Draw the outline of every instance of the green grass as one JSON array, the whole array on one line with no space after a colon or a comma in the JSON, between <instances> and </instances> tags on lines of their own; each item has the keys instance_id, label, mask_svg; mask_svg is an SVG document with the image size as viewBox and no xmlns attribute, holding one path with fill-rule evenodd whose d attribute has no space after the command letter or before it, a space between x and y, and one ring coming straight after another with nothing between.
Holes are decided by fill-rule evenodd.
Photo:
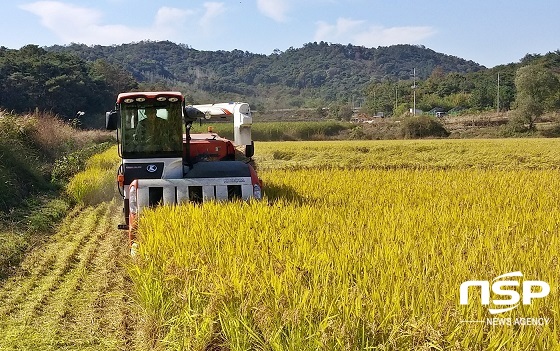
<instances>
[{"instance_id":1,"label":"green grass","mask_svg":"<svg viewBox=\"0 0 560 351\"><path fill-rule=\"evenodd\" d=\"M74 209L51 237L28 254L18 270L19 274L11 276L0 285L0 350L129 350L134 348L134 337L135 311L129 296L130 287L122 263L127 254L126 239L116 231L116 224L121 217L120 209L116 202L106 202L94 207L82 207Z\"/></svg>"},{"instance_id":2,"label":"green grass","mask_svg":"<svg viewBox=\"0 0 560 351\"><path fill-rule=\"evenodd\" d=\"M110 138L106 133L78 130L63 122L56 117L44 114L39 114L20 116L10 114L0 110L0 211L7 212L22 204L26 199L55 188L51 182L51 178L66 181L78 170L73 168L74 164L86 159L96 152L108 146ZM75 153L80 153L76 160L72 160ZM99 145L102 141L108 143Z\"/></svg>"},{"instance_id":3,"label":"green grass","mask_svg":"<svg viewBox=\"0 0 560 351\"><path fill-rule=\"evenodd\" d=\"M38 193L49 189L49 182L41 169L41 165L38 159L39 152L28 145L22 140L13 136L0 132L0 211L8 211L12 208L21 204L25 198L34 193Z\"/></svg>"},{"instance_id":4,"label":"green grass","mask_svg":"<svg viewBox=\"0 0 560 351\"><path fill-rule=\"evenodd\" d=\"M78 130L51 115L46 114L14 115L0 110L0 280L15 270L28 248L42 242L69 209L68 199L59 199L61 187L79 170L80 164L92 155L106 148L110 143L108 133Z\"/></svg>"},{"instance_id":5,"label":"green grass","mask_svg":"<svg viewBox=\"0 0 560 351\"><path fill-rule=\"evenodd\" d=\"M137 348L136 343L146 338L135 335L136 312L130 297L130 285L123 262L127 260L128 250L126 236L115 228L123 216L118 201L105 201L115 198L115 177L118 160L116 147L96 155L85 162L85 169L71 178L67 186L68 196L42 203L39 199L28 200L29 207L19 207L11 211L22 223L12 223L13 232L0 232L0 273L6 273L0 285L0 350L128 350ZM75 205L71 210L68 197L72 199ZM71 177L72 171L63 177Z\"/></svg>"},{"instance_id":6,"label":"green grass","mask_svg":"<svg viewBox=\"0 0 560 351\"><path fill-rule=\"evenodd\" d=\"M27 200L16 209L12 210L9 214L4 214L0 222L3 226L0 230L0 280L4 279L14 272L23 258L28 248L33 246L45 240L46 235L54 230L56 225L68 212L70 205L67 200L63 199L55 198L53 194L49 195Z\"/></svg>"}]
</instances>

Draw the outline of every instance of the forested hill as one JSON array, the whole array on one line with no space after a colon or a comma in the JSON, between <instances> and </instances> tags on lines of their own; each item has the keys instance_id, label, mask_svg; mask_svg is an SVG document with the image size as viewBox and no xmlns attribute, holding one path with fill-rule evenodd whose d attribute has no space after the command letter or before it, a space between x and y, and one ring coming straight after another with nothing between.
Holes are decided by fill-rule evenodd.
<instances>
[{"instance_id":1,"label":"forested hill","mask_svg":"<svg viewBox=\"0 0 560 351\"><path fill-rule=\"evenodd\" d=\"M132 74L139 82L156 87L177 88L197 99L211 98L251 98L270 107L277 100L284 106L299 106L314 100L327 102L347 100L354 96L362 96L367 85L374 81L410 79L414 68L418 79L426 79L437 66L445 73L452 72L464 73L482 70L485 68L474 62L436 52L422 46L402 45L374 48L324 43L309 43L300 48L290 48L283 52L277 50L271 55L256 54L241 50L227 51L200 51L185 45L164 41L159 42L146 41L137 43L114 46L89 46L81 44L47 47L46 51L72 53L87 61L102 59L121 66Z\"/></svg>"}]
</instances>

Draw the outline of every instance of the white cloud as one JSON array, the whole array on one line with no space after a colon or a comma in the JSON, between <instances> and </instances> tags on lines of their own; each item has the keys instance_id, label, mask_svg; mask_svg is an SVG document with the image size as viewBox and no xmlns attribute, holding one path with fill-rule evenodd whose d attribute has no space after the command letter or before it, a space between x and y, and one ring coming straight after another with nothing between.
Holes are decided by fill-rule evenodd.
<instances>
[{"instance_id":1,"label":"white cloud","mask_svg":"<svg viewBox=\"0 0 560 351\"><path fill-rule=\"evenodd\" d=\"M257 6L260 12L278 22L285 22L287 19L287 13L290 9L290 0L257 0Z\"/></svg>"},{"instance_id":2,"label":"white cloud","mask_svg":"<svg viewBox=\"0 0 560 351\"><path fill-rule=\"evenodd\" d=\"M320 41L338 41L339 38L342 38L349 35L353 31L359 29L366 21L355 20L343 18L339 18L334 26L322 21L317 23L317 27L315 35L315 40ZM336 40L326 40L330 38Z\"/></svg>"},{"instance_id":3,"label":"white cloud","mask_svg":"<svg viewBox=\"0 0 560 351\"><path fill-rule=\"evenodd\" d=\"M156 28L166 28L181 25L185 23L187 17L193 14L193 11L184 10L175 8L167 7L161 7L157 12L155 17L154 26Z\"/></svg>"},{"instance_id":4,"label":"white cloud","mask_svg":"<svg viewBox=\"0 0 560 351\"><path fill-rule=\"evenodd\" d=\"M161 7L154 16L153 21L135 26L120 24L103 24L103 13L94 8L82 7L58 1L36 1L19 7L38 16L42 25L54 33L65 43L77 42L75 43L110 45L145 40L167 40L184 42L185 33L194 34L192 30L186 31L187 19L193 16L198 11L166 7ZM201 26L207 25L218 16L226 12L223 3L209 2L204 4L204 13L198 21Z\"/></svg>"},{"instance_id":5,"label":"white cloud","mask_svg":"<svg viewBox=\"0 0 560 351\"><path fill-rule=\"evenodd\" d=\"M419 43L423 40L434 35L437 31L433 28L428 26L417 26L395 27L387 28L380 26L372 26L366 30L366 31L354 34L355 41L358 45L362 45L367 47L386 46L397 44L412 44Z\"/></svg>"},{"instance_id":6,"label":"white cloud","mask_svg":"<svg viewBox=\"0 0 560 351\"><path fill-rule=\"evenodd\" d=\"M315 39L317 41L335 42L344 44L349 43L368 47L387 46L397 44L415 44L435 34L436 30L433 27L425 26L384 27L371 25L369 27L365 21L349 19L350 18L339 18L335 24L329 24L325 22L318 22L316 26Z\"/></svg>"},{"instance_id":7,"label":"white cloud","mask_svg":"<svg viewBox=\"0 0 560 351\"><path fill-rule=\"evenodd\" d=\"M80 7L55 1L40 1L32 3L19 6L22 9L28 11L40 17L42 25L53 32L62 39L66 41L70 40L76 37L82 36L90 28L96 26L96 23L100 21L102 14L94 9Z\"/></svg>"},{"instance_id":8,"label":"white cloud","mask_svg":"<svg viewBox=\"0 0 560 351\"><path fill-rule=\"evenodd\" d=\"M226 8L224 3L214 2L204 2L205 11L204 15L200 18L199 23L203 28L209 28L213 26L218 18L222 15L226 13Z\"/></svg>"}]
</instances>

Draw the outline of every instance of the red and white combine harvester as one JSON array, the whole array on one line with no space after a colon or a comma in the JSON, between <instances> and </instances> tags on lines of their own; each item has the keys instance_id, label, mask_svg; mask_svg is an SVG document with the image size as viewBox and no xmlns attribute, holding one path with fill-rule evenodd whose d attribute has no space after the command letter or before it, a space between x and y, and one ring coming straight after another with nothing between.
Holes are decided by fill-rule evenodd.
<instances>
[{"instance_id":1,"label":"red and white combine harvester","mask_svg":"<svg viewBox=\"0 0 560 351\"><path fill-rule=\"evenodd\" d=\"M237 102L186 106L181 92L132 92L118 94L115 110L106 113L106 126L108 130L117 130L117 139L119 143L119 154L122 160L118 173L119 189L124 200L124 211L125 224L119 225L119 229L128 229L131 248L135 247L137 218L145 207L190 202L199 203L209 200L260 199L262 195L261 182L252 166L246 161L236 161L236 146L244 146L245 157L250 159L254 152L254 144L251 137L252 118L249 104ZM202 119L222 118L234 122L234 141L222 138L215 133L197 134L190 133L193 122Z\"/></svg>"}]
</instances>

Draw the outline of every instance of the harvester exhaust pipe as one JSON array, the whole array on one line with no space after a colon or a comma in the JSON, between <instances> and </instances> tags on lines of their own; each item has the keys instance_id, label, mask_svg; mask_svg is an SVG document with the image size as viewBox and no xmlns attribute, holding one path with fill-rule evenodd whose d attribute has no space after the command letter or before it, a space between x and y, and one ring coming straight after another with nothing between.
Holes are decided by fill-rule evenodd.
<instances>
[{"instance_id":1,"label":"harvester exhaust pipe","mask_svg":"<svg viewBox=\"0 0 560 351\"><path fill-rule=\"evenodd\" d=\"M191 137L190 132L192 127L192 123L198 119L204 117L204 113L197 109L191 106L186 106L184 109L184 118L186 139L185 146L185 150L183 153L183 176L186 174L185 169L187 166L189 171L193 166L190 154L190 149Z\"/></svg>"}]
</instances>

